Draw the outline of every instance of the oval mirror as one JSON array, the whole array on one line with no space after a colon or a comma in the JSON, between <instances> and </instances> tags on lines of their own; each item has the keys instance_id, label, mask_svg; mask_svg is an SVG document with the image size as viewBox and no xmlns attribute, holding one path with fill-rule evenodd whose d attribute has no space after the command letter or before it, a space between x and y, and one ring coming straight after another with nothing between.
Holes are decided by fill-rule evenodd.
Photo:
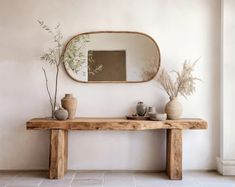
<instances>
[{"instance_id":1,"label":"oval mirror","mask_svg":"<svg viewBox=\"0 0 235 187\"><path fill-rule=\"evenodd\" d=\"M153 79L157 73L160 66L160 52L157 43L149 36L145 34L136 32L109 32L101 31L99 32L92 32L79 34L72 38L66 45L64 53L64 62L65 68L69 76L73 79L80 82L144 82Z\"/></svg>"}]
</instances>

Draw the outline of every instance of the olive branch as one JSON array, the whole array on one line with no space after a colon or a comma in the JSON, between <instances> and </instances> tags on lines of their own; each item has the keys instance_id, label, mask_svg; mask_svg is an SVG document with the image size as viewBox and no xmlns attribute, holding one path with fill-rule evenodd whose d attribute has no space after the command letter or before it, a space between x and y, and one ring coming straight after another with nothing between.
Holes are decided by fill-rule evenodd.
<instances>
[{"instance_id":1,"label":"olive branch","mask_svg":"<svg viewBox=\"0 0 235 187\"><path fill-rule=\"evenodd\" d=\"M49 63L49 64L54 65L55 69L56 69L55 80L54 94L53 97L50 91L49 86L46 69L42 68L45 78L46 83L46 87L50 102L52 114L52 118L54 117L54 113L56 108L57 101L58 83L59 74L60 66L63 61L62 48L62 42L63 36L60 30L60 24L58 24L52 29L50 29L43 21L39 21L38 19L38 22L42 29L43 29L49 33L52 37L55 44L54 48L50 48L39 58L42 60Z\"/></svg>"}]
</instances>

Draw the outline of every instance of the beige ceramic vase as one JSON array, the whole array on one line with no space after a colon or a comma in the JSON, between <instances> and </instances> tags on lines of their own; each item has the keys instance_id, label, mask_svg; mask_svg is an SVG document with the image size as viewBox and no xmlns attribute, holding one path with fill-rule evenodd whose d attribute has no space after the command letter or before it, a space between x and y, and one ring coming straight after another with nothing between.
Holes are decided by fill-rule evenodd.
<instances>
[{"instance_id":1,"label":"beige ceramic vase","mask_svg":"<svg viewBox=\"0 0 235 187\"><path fill-rule=\"evenodd\" d=\"M74 119L76 114L77 103L77 99L75 97L74 98L72 94L65 94L65 96L66 97L62 98L61 103L62 107L68 111L68 119Z\"/></svg>"},{"instance_id":2,"label":"beige ceramic vase","mask_svg":"<svg viewBox=\"0 0 235 187\"><path fill-rule=\"evenodd\" d=\"M183 109L182 104L178 101L177 97L170 97L170 101L166 104L165 109L165 113L167 113L167 118L170 119L174 120L175 119L179 119L182 113Z\"/></svg>"}]
</instances>

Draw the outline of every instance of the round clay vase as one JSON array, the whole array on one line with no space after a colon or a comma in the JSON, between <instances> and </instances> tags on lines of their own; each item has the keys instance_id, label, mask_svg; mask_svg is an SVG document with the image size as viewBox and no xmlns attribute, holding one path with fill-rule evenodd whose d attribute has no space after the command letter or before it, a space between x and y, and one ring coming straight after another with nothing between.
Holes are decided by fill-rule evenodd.
<instances>
[{"instance_id":1,"label":"round clay vase","mask_svg":"<svg viewBox=\"0 0 235 187\"><path fill-rule=\"evenodd\" d=\"M68 111L68 119L74 119L75 117L77 105L77 99L75 97L74 98L72 94L65 94L65 96L66 97L62 98L61 103L62 107Z\"/></svg>"},{"instance_id":2,"label":"round clay vase","mask_svg":"<svg viewBox=\"0 0 235 187\"><path fill-rule=\"evenodd\" d=\"M54 112L54 115L57 120L66 120L68 117L68 111L62 108L60 108Z\"/></svg>"},{"instance_id":3,"label":"round clay vase","mask_svg":"<svg viewBox=\"0 0 235 187\"><path fill-rule=\"evenodd\" d=\"M170 97L170 101L166 104L165 109L165 113L167 114L167 118L170 119L174 120L175 119L179 119L182 113L183 109L182 104L178 101L177 97Z\"/></svg>"},{"instance_id":4,"label":"round clay vase","mask_svg":"<svg viewBox=\"0 0 235 187\"><path fill-rule=\"evenodd\" d=\"M142 102L138 102L136 106L136 111L139 116L144 116L146 114L147 110L147 106L143 104L145 103Z\"/></svg>"}]
</instances>

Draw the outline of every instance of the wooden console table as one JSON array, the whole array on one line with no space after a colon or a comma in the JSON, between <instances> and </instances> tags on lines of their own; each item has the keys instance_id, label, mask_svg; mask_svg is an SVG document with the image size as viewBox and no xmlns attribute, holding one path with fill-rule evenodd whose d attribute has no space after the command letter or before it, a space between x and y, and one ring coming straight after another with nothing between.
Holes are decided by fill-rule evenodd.
<instances>
[{"instance_id":1,"label":"wooden console table","mask_svg":"<svg viewBox=\"0 0 235 187\"><path fill-rule=\"evenodd\" d=\"M49 179L59 179L63 178L65 173L67 170L68 148L68 130L126 130L130 131L135 130L144 130L167 129L167 163L166 167L167 173L170 179L181 180L182 178L182 130L191 129L207 129L207 122L201 119L183 119L177 120L155 121L131 120L124 119L104 118L79 118L72 120L60 121L51 119L41 118L35 118L27 122L27 129L40 130L50 130L50 151L49 174Z\"/></svg>"}]
</instances>

